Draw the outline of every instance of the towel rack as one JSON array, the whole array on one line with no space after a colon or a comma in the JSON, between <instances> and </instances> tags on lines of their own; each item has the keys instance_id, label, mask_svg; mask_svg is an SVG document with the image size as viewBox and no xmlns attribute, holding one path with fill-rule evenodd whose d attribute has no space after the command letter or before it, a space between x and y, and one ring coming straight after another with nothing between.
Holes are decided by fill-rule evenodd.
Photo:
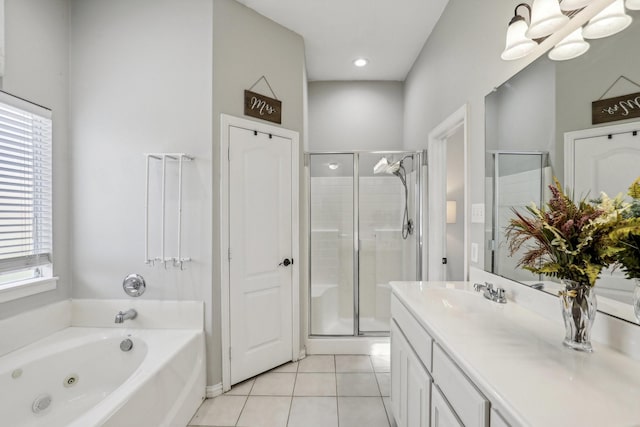
<instances>
[{"instance_id":1,"label":"towel rack","mask_svg":"<svg viewBox=\"0 0 640 427\"><path fill-rule=\"evenodd\" d=\"M184 153L145 153L146 163L145 208L145 264L153 266L158 261L166 268L168 262L171 262L173 267L183 269L184 263L192 261L190 257L183 257L182 252L182 192L183 170L183 163L194 160L194 157ZM165 234L166 236L166 178L167 180L166 167L167 161L178 161L178 195L177 218L177 255L169 258L166 253ZM150 161L161 161L162 174L161 175L161 203L160 252L159 256L154 257L150 257L149 240L150 240L149 217Z\"/></svg>"}]
</instances>

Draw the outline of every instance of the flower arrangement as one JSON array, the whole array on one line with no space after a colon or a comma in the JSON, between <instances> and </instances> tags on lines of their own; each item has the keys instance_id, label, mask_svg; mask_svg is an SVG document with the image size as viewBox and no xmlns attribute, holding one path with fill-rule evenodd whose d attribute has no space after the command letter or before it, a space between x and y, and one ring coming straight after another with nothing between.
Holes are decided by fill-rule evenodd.
<instances>
[{"instance_id":1,"label":"flower arrangement","mask_svg":"<svg viewBox=\"0 0 640 427\"><path fill-rule=\"evenodd\" d=\"M617 250L615 254L616 265L621 267L628 279L640 279L640 176L631 185L628 190L628 194L632 200L628 209L623 212L623 218L615 229L610 233L610 237Z\"/></svg>"},{"instance_id":2,"label":"flower arrangement","mask_svg":"<svg viewBox=\"0 0 640 427\"><path fill-rule=\"evenodd\" d=\"M565 194L558 180L554 178L554 185L549 186L552 196L546 207L539 208L534 205L526 207L529 215L513 210L515 218L511 219L506 229L510 255L514 254L521 248L525 249L524 254L518 265L529 271L573 282L578 286L593 286L602 269L615 262L615 254L620 250L613 245L613 237L625 233L618 226L622 219L622 214L626 208L620 197L612 199L603 194L598 202L590 202L585 198L575 202L569 195ZM531 240L535 245L526 244Z\"/></svg>"}]
</instances>

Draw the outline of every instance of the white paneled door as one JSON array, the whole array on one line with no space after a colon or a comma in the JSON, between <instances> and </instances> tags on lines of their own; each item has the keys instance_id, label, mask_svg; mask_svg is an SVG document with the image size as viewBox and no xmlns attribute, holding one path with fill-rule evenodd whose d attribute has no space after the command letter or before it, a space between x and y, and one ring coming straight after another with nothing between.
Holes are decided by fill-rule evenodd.
<instances>
[{"instance_id":1,"label":"white paneled door","mask_svg":"<svg viewBox=\"0 0 640 427\"><path fill-rule=\"evenodd\" d=\"M594 199L604 192L611 197L615 197L619 193L626 193L629 186L640 174L640 135L633 131L618 131L618 126L610 126L599 135L591 135L573 140L573 176L569 176L569 184L577 199L584 197ZM633 286L620 269L604 271L598 280L597 289L599 295L629 303L632 299ZM591 133L597 133L599 129L591 129ZM619 128L623 130L629 125L624 125Z\"/></svg>"},{"instance_id":2,"label":"white paneled door","mask_svg":"<svg viewBox=\"0 0 640 427\"><path fill-rule=\"evenodd\" d=\"M292 276L293 272L292 263L298 260L292 260L292 140L274 135L231 126L229 132L229 241L230 245L229 298L231 384L237 383L288 361L292 359Z\"/></svg>"}]
</instances>

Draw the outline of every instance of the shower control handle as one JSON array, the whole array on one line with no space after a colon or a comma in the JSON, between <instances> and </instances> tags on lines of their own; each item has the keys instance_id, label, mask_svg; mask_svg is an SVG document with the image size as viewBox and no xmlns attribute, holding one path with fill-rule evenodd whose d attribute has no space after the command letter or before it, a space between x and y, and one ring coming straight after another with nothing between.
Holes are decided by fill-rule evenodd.
<instances>
[{"instance_id":1,"label":"shower control handle","mask_svg":"<svg viewBox=\"0 0 640 427\"><path fill-rule=\"evenodd\" d=\"M291 259L285 258L280 264L279 262L279 266L284 266L286 267L293 264L293 259Z\"/></svg>"}]
</instances>

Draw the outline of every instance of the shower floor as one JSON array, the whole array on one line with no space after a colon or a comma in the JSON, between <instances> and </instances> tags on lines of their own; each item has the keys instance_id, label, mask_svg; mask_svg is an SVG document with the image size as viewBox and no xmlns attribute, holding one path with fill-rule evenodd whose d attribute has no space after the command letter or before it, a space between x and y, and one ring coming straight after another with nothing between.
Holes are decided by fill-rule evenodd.
<instances>
[{"instance_id":1,"label":"shower floor","mask_svg":"<svg viewBox=\"0 0 640 427\"><path fill-rule=\"evenodd\" d=\"M325 326L322 331L313 331L313 335L353 335L353 320L350 318L340 318L326 325ZM373 332L380 332L389 333L389 319L384 319L372 317L360 317L360 330L362 333Z\"/></svg>"}]
</instances>

